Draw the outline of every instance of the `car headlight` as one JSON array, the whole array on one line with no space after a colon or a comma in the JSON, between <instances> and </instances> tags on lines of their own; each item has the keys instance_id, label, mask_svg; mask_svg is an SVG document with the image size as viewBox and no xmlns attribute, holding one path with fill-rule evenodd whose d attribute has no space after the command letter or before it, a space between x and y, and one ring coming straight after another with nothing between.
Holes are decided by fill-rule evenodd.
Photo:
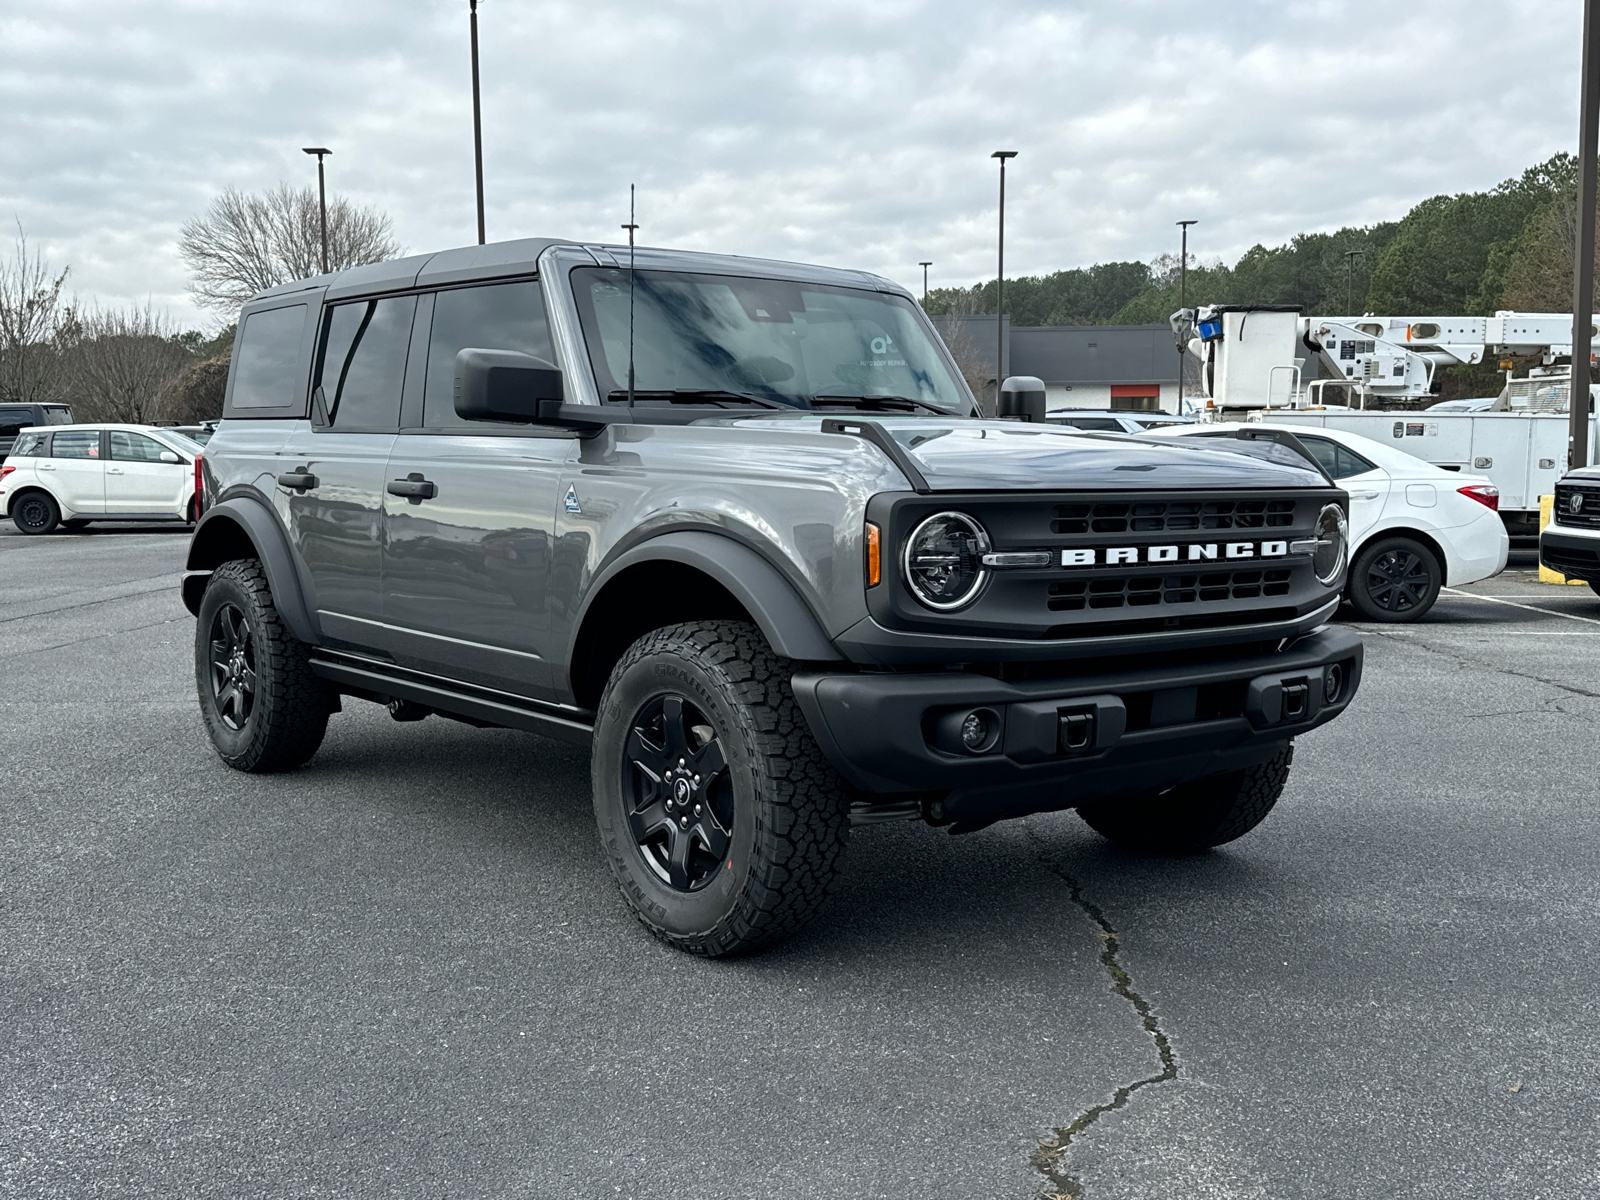
<instances>
[{"instance_id":1,"label":"car headlight","mask_svg":"<svg viewBox=\"0 0 1600 1200\"><path fill-rule=\"evenodd\" d=\"M949 611L965 606L977 597L989 575L982 558L990 549L990 541L982 526L974 519L960 512L942 512L929 517L916 526L905 544L904 565L907 582L920 602L936 610Z\"/></svg>"},{"instance_id":2,"label":"car headlight","mask_svg":"<svg viewBox=\"0 0 1600 1200\"><path fill-rule=\"evenodd\" d=\"M1318 579L1325 585L1332 585L1344 568L1348 536L1347 520L1341 507L1334 503L1324 507L1318 517L1316 527L1316 547L1313 553L1313 569Z\"/></svg>"}]
</instances>

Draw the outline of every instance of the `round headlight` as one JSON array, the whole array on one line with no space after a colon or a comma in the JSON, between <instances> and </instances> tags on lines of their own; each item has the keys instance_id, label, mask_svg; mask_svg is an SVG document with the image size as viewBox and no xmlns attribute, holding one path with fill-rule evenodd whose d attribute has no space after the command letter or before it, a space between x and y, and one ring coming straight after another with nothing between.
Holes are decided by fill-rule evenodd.
<instances>
[{"instance_id":1,"label":"round headlight","mask_svg":"<svg viewBox=\"0 0 1600 1200\"><path fill-rule=\"evenodd\" d=\"M988 578L981 557L991 549L987 534L974 519L959 512L943 512L926 518L914 530L905 544L904 563L907 582L919 601L942 612L959 608L974 600Z\"/></svg>"},{"instance_id":2,"label":"round headlight","mask_svg":"<svg viewBox=\"0 0 1600 1200\"><path fill-rule=\"evenodd\" d=\"M1324 507L1318 517L1315 531L1317 545L1313 555L1313 569L1318 579L1326 585L1332 585L1344 568L1348 533L1347 522L1342 508L1334 503Z\"/></svg>"}]
</instances>

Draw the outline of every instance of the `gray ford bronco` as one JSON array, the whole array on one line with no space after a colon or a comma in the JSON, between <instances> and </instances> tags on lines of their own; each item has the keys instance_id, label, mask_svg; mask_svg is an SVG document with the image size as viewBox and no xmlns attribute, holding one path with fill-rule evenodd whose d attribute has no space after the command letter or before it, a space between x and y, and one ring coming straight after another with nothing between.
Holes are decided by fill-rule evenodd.
<instances>
[{"instance_id":1,"label":"gray ford bronco","mask_svg":"<svg viewBox=\"0 0 1600 1200\"><path fill-rule=\"evenodd\" d=\"M1031 420L985 420L940 338L906 290L873 274L704 254L526 239L392 261L283 286L255 297L241 314L222 423L199 461L204 512L193 536L181 593L196 622L196 675L203 720L223 761L245 772L285 771L312 758L344 696L382 703L399 722L438 717L530 731L592 747L593 800L605 854L628 905L657 937L699 955L745 952L789 935L814 916L839 872L851 826L909 817L963 832L1030 813L1073 808L1099 833L1142 852L1188 853L1235 839L1264 818L1287 781L1293 739L1341 713L1359 686L1363 646L1354 634L1326 626L1344 587L1346 497L1286 435L1159 440L1067 430ZM1010 380L1004 398L1037 419L1043 397Z\"/></svg>"}]
</instances>

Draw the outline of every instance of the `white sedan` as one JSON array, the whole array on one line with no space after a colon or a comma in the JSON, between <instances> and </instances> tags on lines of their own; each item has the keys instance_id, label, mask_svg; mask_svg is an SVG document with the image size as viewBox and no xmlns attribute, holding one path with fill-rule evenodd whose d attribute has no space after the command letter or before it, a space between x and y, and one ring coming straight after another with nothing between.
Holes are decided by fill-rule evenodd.
<instances>
[{"instance_id":1,"label":"white sedan","mask_svg":"<svg viewBox=\"0 0 1600 1200\"><path fill-rule=\"evenodd\" d=\"M1499 491L1485 476L1447 471L1365 437L1332 429L1264 423L1194 424L1154 430L1142 436L1173 437L1231 434L1241 428L1284 431L1295 435L1334 481L1349 494L1351 562L1346 597L1365 619L1382 622L1416 621L1430 610L1443 586L1457 586L1497 575L1506 567L1510 539L1498 514Z\"/></svg>"},{"instance_id":2,"label":"white sedan","mask_svg":"<svg viewBox=\"0 0 1600 1200\"><path fill-rule=\"evenodd\" d=\"M195 464L202 447L172 429L124 424L77 424L36 427L22 430L0 468L0 517L9 517L21 533L46 534L59 527L78 530L92 521L193 521Z\"/></svg>"}]
</instances>

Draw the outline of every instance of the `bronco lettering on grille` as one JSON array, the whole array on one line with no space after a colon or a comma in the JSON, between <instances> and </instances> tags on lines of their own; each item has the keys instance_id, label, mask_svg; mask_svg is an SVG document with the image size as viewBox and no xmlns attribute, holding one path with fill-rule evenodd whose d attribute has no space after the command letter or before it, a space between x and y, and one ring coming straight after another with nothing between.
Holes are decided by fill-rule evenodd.
<instances>
[{"instance_id":1,"label":"bronco lettering on grille","mask_svg":"<svg viewBox=\"0 0 1600 1200\"><path fill-rule=\"evenodd\" d=\"M1271 540L1132 547L1078 548L1061 550L1061 567L1082 567L1190 563L1223 559L1230 560L1281 557L1287 556L1291 551L1290 543L1282 540Z\"/></svg>"}]
</instances>

